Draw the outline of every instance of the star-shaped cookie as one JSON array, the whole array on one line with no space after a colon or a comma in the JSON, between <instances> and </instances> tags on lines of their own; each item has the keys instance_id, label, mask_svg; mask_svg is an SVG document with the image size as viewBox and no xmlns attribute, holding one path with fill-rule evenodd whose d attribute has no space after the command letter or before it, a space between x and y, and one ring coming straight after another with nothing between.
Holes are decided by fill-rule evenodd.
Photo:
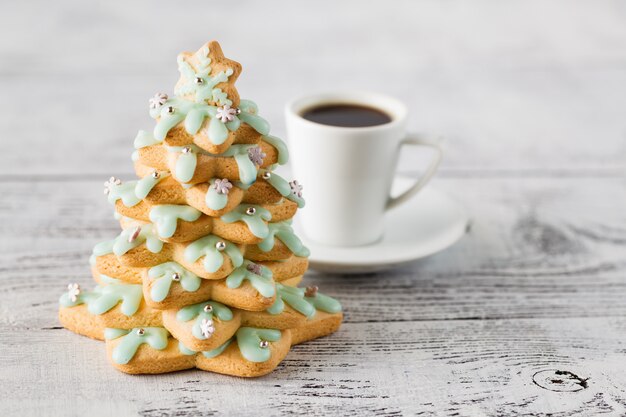
<instances>
[{"instance_id":1,"label":"star-shaped cookie","mask_svg":"<svg viewBox=\"0 0 626 417\"><path fill-rule=\"evenodd\" d=\"M210 105L221 106L228 105L235 108L239 105L240 97L234 85L242 69L241 64L225 57L220 46L217 41L210 41L194 53L190 52L182 52L177 59L181 76L176 85L175 91L178 96L191 101L204 102Z\"/></svg>"}]
</instances>

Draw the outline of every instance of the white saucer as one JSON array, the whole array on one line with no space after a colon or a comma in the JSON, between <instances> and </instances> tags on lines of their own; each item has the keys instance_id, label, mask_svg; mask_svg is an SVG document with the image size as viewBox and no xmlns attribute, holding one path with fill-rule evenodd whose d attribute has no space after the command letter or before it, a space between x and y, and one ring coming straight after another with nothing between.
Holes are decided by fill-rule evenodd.
<instances>
[{"instance_id":1,"label":"white saucer","mask_svg":"<svg viewBox=\"0 0 626 417\"><path fill-rule=\"evenodd\" d=\"M382 240L372 245L356 247L340 247L328 246L307 240L306 236L296 222L295 227L299 236L311 252L309 259L311 269L325 272L350 273L374 272L428 256L438 252L452 245L464 235L469 223L469 218L462 206L446 194L428 186L412 199L389 212L385 220L385 234ZM398 194L413 184L413 179L398 177L394 183L392 194Z\"/></svg>"}]
</instances>

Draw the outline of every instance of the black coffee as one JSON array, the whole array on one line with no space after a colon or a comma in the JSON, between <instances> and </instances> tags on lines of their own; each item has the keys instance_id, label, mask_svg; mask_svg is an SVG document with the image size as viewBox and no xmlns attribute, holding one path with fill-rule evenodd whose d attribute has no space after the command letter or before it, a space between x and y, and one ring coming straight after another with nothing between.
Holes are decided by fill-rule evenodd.
<instances>
[{"instance_id":1,"label":"black coffee","mask_svg":"<svg viewBox=\"0 0 626 417\"><path fill-rule=\"evenodd\" d=\"M380 110L373 108L364 106L349 104L331 104L315 107L307 110L302 113L302 117L307 120L317 123L334 126L345 127L367 127L385 124L392 120L390 116Z\"/></svg>"}]
</instances>

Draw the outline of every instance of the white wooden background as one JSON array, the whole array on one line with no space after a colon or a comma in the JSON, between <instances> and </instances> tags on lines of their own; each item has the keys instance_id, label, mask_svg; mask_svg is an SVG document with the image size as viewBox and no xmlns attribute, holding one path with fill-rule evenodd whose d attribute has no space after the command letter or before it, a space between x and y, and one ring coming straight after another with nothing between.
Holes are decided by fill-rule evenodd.
<instances>
[{"instance_id":1,"label":"white wooden background","mask_svg":"<svg viewBox=\"0 0 626 417\"><path fill-rule=\"evenodd\" d=\"M20 0L0 2L0 416L87 416L386 415L549 415L557 416L622 415L626 413L626 3L618 1L391 1L378 2L318 0L309 2L241 0L230 2ZM171 91L176 78L176 52L196 48L213 37L220 40L227 55L243 63L245 69L238 85L243 97L255 99L277 135L284 136L282 105L289 98L303 93L341 88L381 90L405 100L412 110L411 128L448 137L445 163L433 185L451 192L466 205L474 220L470 233L456 246L435 256L381 274L352 276L310 274L308 279L343 301L347 318L340 332L328 338L296 347L274 373L261 379L246 380L193 371L160 376L134 377L116 372L106 361L103 344L62 331L56 318L57 297L70 280L90 285L87 258L93 244L116 233L117 227L101 192L101 183L111 175L131 177L130 153L136 129L152 127L145 100L158 90ZM417 155L406 156L401 165L407 173Z\"/></svg>"}]
</instances>

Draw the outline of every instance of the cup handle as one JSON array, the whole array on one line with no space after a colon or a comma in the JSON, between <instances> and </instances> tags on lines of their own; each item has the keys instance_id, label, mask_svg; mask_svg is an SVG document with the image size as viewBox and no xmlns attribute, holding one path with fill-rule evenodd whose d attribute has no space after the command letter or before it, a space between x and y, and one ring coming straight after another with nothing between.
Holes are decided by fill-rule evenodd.
<instances>
[{"instance_id":1,"label":"cup handle","mask_svg":"<svg viewBox=\"0 0 626 417\"><path fill-rule=\"evenodd\" d=\"M413 186L397 197L389 197L386 207L386 210L393 208L405 202L411 198L427 184L437 170L442 158L443 154L442 148L439 145L440 139L433 141L425 139L416 134L409 133L406 138L401 141L400 146L407 145L426 146L431 148L435 151L435 155L421 177L417 181Z\"/></svg>"}]
</instances>

